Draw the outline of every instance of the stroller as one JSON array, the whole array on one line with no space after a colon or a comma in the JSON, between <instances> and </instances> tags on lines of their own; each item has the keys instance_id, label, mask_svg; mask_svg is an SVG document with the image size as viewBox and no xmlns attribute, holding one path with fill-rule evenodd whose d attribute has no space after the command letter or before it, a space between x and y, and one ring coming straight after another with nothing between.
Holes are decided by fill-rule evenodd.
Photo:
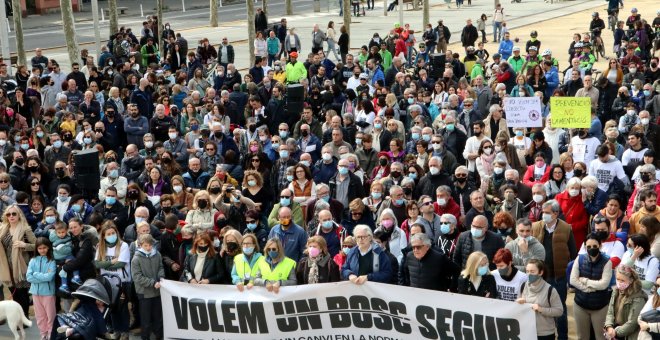
<instances>
[{"instance_id":1,"label":"stroller","mask_svg":"<svg viewBox=\"0 0 660 340\"><path fill-rule=\"evenodd\" d=\"M115 274L109 273L104 273L96 278L87 280L74 292L70 295L79 299L81 303L80 308L73 312L60 314L57 315L57 324L61 326L67 326L73 329L75 335L70 337L56 337L56 339L83 339L88 340L98 339L97 334L102 333L109 336L107 325L111 324L109 316L114 307L118 306L121 290L121 278ZM106 307L101 315L96 317L89 312L89 309L94 310L96 307L96 301L99 301ZM102 332L98 330L102 328Z\"/></svg>"}]
</instances>

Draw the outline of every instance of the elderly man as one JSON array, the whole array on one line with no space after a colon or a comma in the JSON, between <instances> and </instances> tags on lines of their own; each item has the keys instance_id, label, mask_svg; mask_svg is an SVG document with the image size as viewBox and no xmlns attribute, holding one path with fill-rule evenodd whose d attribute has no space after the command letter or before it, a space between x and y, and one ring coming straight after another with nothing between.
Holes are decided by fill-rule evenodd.
<instances>
[{"instance_id":1,"label":"elderly man","mask_svg":"<svg viewBox=\"0 0 660 340\"><path fill-rule=\"evenodd\" d=\"M103 198L93 209L94 213L99 213L104 220L112 220L120 231L126 229L128 219L126 207L119 201L117 189L113 186L105 188Z\"/></svg>"},{"instance_id":2,"label":"elderly man","mask_svg":"<svg viewBox=\"0 0 660 340\"><path fill-rule=\"evenodd\" d=\"M411 245L412 251L406 255L405 264L401 271L403 274L403 285L412 287L419 288L443 291L448 291L451 285L452 279L458 272L458 266L451 261L446 255L432 248L433 241L426 233L417 233L411 237Z\"/></svg>"},{"instance_id":3,"label":"elderly man","mask_svg":"<svg viewBox=\"0 0 660 340\"><path fill-rule=\"evenodd\" d=\"M517 192L518 192L517 196L525 205L529 204L532 200L532 195L531 188L525 185L520 181L520 177L518 171L514 169L509 169L505 171L505 178L506 182L512 185L516 186Z\"/></svg>"},{"instance_id":4,"label":"elderly man","mask_svg":"<svg viewBox=\"0 0 660 340\"><path fill-rule=\"evenodd\" d=\"M54 171L54 165L56 161L61 161L67 163L72 149L64 145L61 139L59 134L54 133L49 135L50 139L51 147L47 149L44 153L44 163L49 165L49 169L52 174Z\"/></svg>"},{"instance_id":5,"label":"elderly man","mask_svg":"<svg viewBox=\"0 0 660 340\"><path fill-rule=\"evenodd\" d=\"M419 224L423 226L426 234L434 241L438 240L442 234L441 227L442 223L441 220L441 216L437 214L434 208L434 202L430 196L426 195L422 195L418 201L418 209L421 214L414 223Z\"/></svg>"},{"instance_id":6,"label":"elderly man","mask_svg":"<svg viewBox=\"0 0 660 340\"><path fill-rule=\"evenodd\" d=\"M143 222L149 222L150 216L149 210L145 206L140 206L135 209L134 218L134 223L126 227L126 228L123 232L122 240L128 243L134 242L137 238L137 225ZM159 239L161 235L161 231L156 227L154 225L150 225L150 233L154 238Z\"/></svg>"},{"instance_id":7,"label":"elderly man","mask_svg":"<svg viewBox=\"0 0 660 340\"><path fill-rule=\"evenodd\" d=\"M343 140L343 133L341 128L333 128L331 133L332 135L332 140L323 146L326 147L330 147L332 151L332 156L339 158L339 148L342 146L347 146L350 153L353 153L353 149L351 145L347 142Z\"/></svg>"},{"instance_id":8,"label":"elderly man","mask_svg":"<svg viewBox=\"0 0 660 340\"><path fill-rule=\"evenodd\" d=\"M195 157L191 157L188 161L188 172L184 173L182 176L185 182L186 187L191 188L193 193L196 193L200 190L205 190L207 186L210 176L207 172L202 171L201 167L201 163L200 159Z\"/></svg>"},{"instance_id":9,"label":"elderly man","mask_svg":"<svg viewBox=\"0 0 660 340\"><path fill-rule=\"evenodd\" d=\"M356 198L361 198L365 197L364 187L358 177L349 170L349 163L348 159L340 159L337 168L337 174L329 180L330 193L330 197L335 199L341 203L344 207L345 212L347 212L349 203Z\"/></svg>"},{"instance_id":10,"label":"elderly man","mask_svg":"<svg viewBox=\"0 0 660 340\"><path fill-rule=\"evenodd\" d=\"M517 238L510 241L506 244L505 248L511 251L513 258L513 264L519 271L524 271L529 260L534 259L545 260L545 249L541 243L537 239L532 236L532 222L526 218L520 218L517 222L516 230Z\"/></svg>"},{"instance_id":11,"label":"elderly man","mask_svg":"<svg viewBox=\"0 0 660 340\"><path fill-rule=\"evenodd\" d=\"M297 141L298 146L301 151L307 153L311 156L312 162L309 164L313 164L321 158L321 148L322 150L321 142L318 136L312 134L311 129L309 124L305 123L300 126L300 137Z\"/></svg>"},{"instance_id":12,"label":"elderly man","mask_svg":"<svg viewBox=\"0 0 660 340\"><path fill-rule=\"evenodd\" d=\"M575 97L589 97L591 100L591 106L592 110L598 108L599 94L599 90L593 86L593 81L591 75L586 75L583 79L583 87L576 92Z\"/></svg>"},{"instance_id":13,"label":"elderly man","mask_svg":"<svg viewBox=\"0 0 660 340\"><path fill-rule=\"evenodd\" d=\"M450 257L452 257L457 245L460 234L459 227L459 222L454 215L450 214L443 214L440 218L440 230L441 234L437 240L435 240L438 248L440 250L445 254Z\"/></svg>"},{"instance_id":14,"label":"elderly man","mask_svg":"<svg viewBox=\"0 0 660 340\"><path fill-rule=\"evenodd\" d=\"M426 195L430 196L434 201L436 198L436 188L443 185L453 188L453 184L451 180L451 176L443 169L441 157L433 156L429 161L429 172L422 177L416 187L416 196Z\"/></svg>"},{"instance_id":15,"label":"elderly man","mask_svg":"<svg viewBox=\"0 0 660 340\"><path fill-rule=\"evenodd\" d=\"M184 169L187 167L188 153L186 143L183 139L179 138L179 134L176 126L170 126L168 129L168 140L163 143L164 148L172 153L172 154L179 165Z\"/></svg>"},{"instance_id":16,"label":"elderly man","mask_svg":"<svg viewBox=\"0 0 660 340\"><path fill-rule=\"evenodd\" d=\"M275 202L268 218L268 226L271 228L279 223L279 217L278 213L281 207L285 207L289 208L290 214L288 215L292 216L292 222L300 226L304 225L304 220L301 205L293 200L293 192L288 189L283 189L280 193L279 197L276 198Z\"/></svg>"},{"instance_id":17,"label":"elderly man","mask_svg":"<svg viewBox=\"0 0 660 340\"><path fill-rule=\"evenodd\" d=\"M532 236L538 240L543 246L546 252L545 257L546 270L544 273L546 277L546 281L552 285L557 291L561 299L564 310L563 315L557 319L558 339L567 339L568 327L565 301L567 294L567 283L566 270L568 263L576 257L577 253L574 237L571 226L559 218L562 209L556 200L551 200L543 204L543 214L542 221L536 222L532 224Z\"/></svg>"},{"instance_id":18,"label":"elderly man","mask_svg":"<svg viewBox=\"0 0 660 340\"><path fill-rule=\"evenodd\" d=\"M350 250L344 263L341 270L343 280L348 280L355 284L363 284L368 281L386 283L390 282L393 275L397 275L393 271L389 258L384 250L374 242L373 232L367 225L360 224L355 227L353 234L358 246ZM378 262L378 266L374 265Z\"/></svg>"},{"instance_id":19,"label":"elderly man","mask_svg":"<svg viewBox=\"0 0 660 340\"><path fill-rule=\"evenodd\" d=\"M144 162L144 158L139 155L138 149L135 144L129 144L126 148L126 152L124 157L121 162L121 166L120 175L126 178L128 182L132 183L138 181L138 179L145 167Z\"/></svg>"},{"instance_id":20,"label":"elderly man","mask_svg":"<svg viewBox=\"0 0 660 340\"><path fill-rule=\"evenodd\" d=\"M282 207L277 210L278 218L278 223L271 229L268 237L269 239L276 238L282 242L286 256L297 262L300 260L306 247L308 236L304 229L292 221L292 213L290 207Z\"/></svg>"},{"instance_id":21,"label":"elderly man","mask_svg":"<svg viewBox=\"0 0 660 340\"><path fill-rule=\"evenodd\" d=\"M478 248L488 256L490 269L496 269L492 261L496 252L500 249L504 247L504 241L501 237L489 230L489 223L487 218L482 215L478 215L473 220L467 231L463 232L459 237L455 252L453 254L453 261L462 268L464 269L469 255Z\"/></svg>"},{"instance_id":22,"label":"elderly man","mask_svg":"<svg viewBox=\"0 0 660 340\"><path fill-rule=\"evenodd\" d=\"M126 194L128 184L127 179L119 174L119 164L115 162L110 162L106 167L106 177L103 177L100 182L100 188L98 193L98 197L102 202L105 198L106 189L110 187L115 187L116 196L117 200L123 204Z\"/></svg>"},{"instance_id":23,"label":"elderly man","mask_svg":"<svg viewBox=\"0 0 660 340\"><path fill-rule=\"evenodd\" d=\"M449 186L445 185L440 185L435 189L436 195L436 199L433 204L434 212L440 215L447 214L452 214L458 220L460 220L461 214L461 208L459 204L454 199L452 195L452 190Z\"/></svg>"},{"instance_id":24,"label":"elderly man","mask_svg":"<svg viewBox=\"0 0 660 340\"><path fill-rule=\"evenodd\" d=\"M323 237L326 242L329 254L333 257L341 251L341 244L343 239L347 236L344 228L333 220L333 216L330 210L324 209L318 213L318 226L308 226L311 230L310 235L317 235Z\"/></svg>"}]
</instances>

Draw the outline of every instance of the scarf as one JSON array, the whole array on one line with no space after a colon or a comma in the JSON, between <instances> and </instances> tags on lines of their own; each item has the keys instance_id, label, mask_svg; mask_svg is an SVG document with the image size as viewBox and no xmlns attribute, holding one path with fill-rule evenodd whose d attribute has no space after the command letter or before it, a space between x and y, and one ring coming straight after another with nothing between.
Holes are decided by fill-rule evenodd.
<instances>
[{"instance_id":1,"label":"scarf","mask_svg":"<svg viewBox=\"0 0 660 340\"><path fill-rule=\"evenodd\" d=\"M308 266L309 270L308 277L308 284L315 284L319 282L319 274L318 265L319 259L322 257L318 256L316 258L308 257Z\"/></svg>"},{"instance_id":2,"label":"scarf","mask_svg":"<svg viewBox=\"0 0 660 340\"><path fill-rule=\"evenodd\" d=\"M20 248L12 247L11 252L11 262L12 269L10 273L4 246L0 246L0 281L8 286L12 286L12 277L14 284L25 281L26 280L27 264L22 254L24 250ZM26 223L19 223L11 234L12 238L12 242L19 240L24 240L25 234L27 230L28 226ZM3 224L0 228L0 240L2 240L10 230L9 224Z\"/></svg>"},{"instance_id":3,"label":"scarf","mask_svg":"<svg viewBox=\"0 0 660 340\"><path fill-rule=\"evenodd\" d=\"M493 161L496 155L496 153L491 153L491 155L487 155L483 152L480 158L482 162L482 166L483 168L485 173L493 175Z\"/></svg>"}]
</instances>

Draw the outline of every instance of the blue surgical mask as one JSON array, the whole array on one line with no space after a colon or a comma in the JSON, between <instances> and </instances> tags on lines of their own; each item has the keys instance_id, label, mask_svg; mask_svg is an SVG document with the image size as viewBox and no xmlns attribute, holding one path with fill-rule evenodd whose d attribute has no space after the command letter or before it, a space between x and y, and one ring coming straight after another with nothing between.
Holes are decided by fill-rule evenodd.
<instances>
[{"instance_id":1,"label":"blue surgical mask","mask_svg":"<svg viewBox=\"0 0 660 340\"><path fill-rule=\"evenodd\" d=\"M356 145L360 145L362 144L362 140L361 138L357 138L355 139Z\"/></svg>"},{"instance_id":2,"label":"blue surgical mask","mask_svg":"<svg viewBox=\"0 0 660 340\"><path fill-rule=\"evenodd\" d=\"M60 202L65 202L67 200L68 196L58 195L58 200L59 198Z\"/></svg>"},{"instance_id":3,"label":"blue surgical mask","mask_svg":"<svg viewBox=\"0 0 660 340\"><path fill-rule=\"evenodd\" d=\"M417 173L409 173L408 176L410 179L415 180L417 177Z\"/></svg>"},{"instance_id":4,"label":"blue surgical mask","mask_svg":"<svg viewBox=\"0 0 660 340\"><path fill-rule=\"evenodd\" d=\"M47 216L45 219L46 223L48 224L52 224L56 222L56 217L54 216Z\"/></svg>"},{"instance_id":5,"label":"blue surgical mask","mask_svg":"<svg viewBox=\"0 0 660 340\"><path fill-rule=\"evenodd\" d=\"M533 236L529 235L531 236L528 236L525 238L527 242L531 242L529 241L533 240Z\"/></svg>"},{"instance_id":6,"label":"blue surgical mask","mask_svg":"<svg viewBox=\"0 0 660 340\"><path fill-rule=\"evenodd\" d=\"M475 228L471 228L470 230L472 237L477 238L481 238L483 235L483 230L481 229Z\"/></svg>"},{"instance_id":7,"label":"blue surgical mask","mask_svg":"<svg viewBox=\"0 0 660 340\"><path fill-rule=\"evenodd\" d=\"M249 180L247 184L252 187L252 186L256 186L256 182L257 184L256 180Z\"/></svg>"},{"instance_id":8,"label":"blue surgical mask","mask_svg":"<svg viewBox=\"0 0 660 340\"><path fill-rule=\"evenodd\" d=\"M447 131L451 132L454 131L455 127L455 125L453 124L447 124L446 127Z\"/></svg>"},{"instance_id":9,"label":"blue surgical mask","mask_svg":"<svg viewBox=\"0 0 660 340\"><path fill-rule=\"evenodd\" d=\"M248 229L252 231L256 229L257 225L257 223L247 223L246 226Z\"/></svg>"},{"instance_id":10,"label":"blue surgical mask","mask_svg":"<svg viewBox=\"0 0 660 340\"><path fill-rule=\"evenodd\" d=\"M145 221L146 220L142 217L135 217L135 224L136 226L140 224L140 223Z\"/></svg>"},{"instance_id":11,"label":"blue surgical mask","mask_svg":"<svg viewBox=\"0 0 660 340\"><path fill-rule=\"evenodd\" d=\"M347 167L339 167L338 170L339 174L344 175L346 175L348 172L349 171Z\"/></svg>"},{"instance_id":12,"label":"blue surgical mask","mask_svg":"<svg viewBox=\"0 0 660 340\"><path fill-rule=\"evenodd\" d=\"M396 200L396 205L399 206L403 205L405 203L405 199L401 198Z\"/></svg>"},{"instance_id":13,"label":"blue surgical mask","mask_svg":"<svg viewBox=\"0 0 660 340\"><path fill-rule=\"evenodd\" d=\"M280 131L279 134L280 138L284 139L287 138L288 134L288 131Z\"/></svg>"},{"instance_id":14,"label":"blue surgical mask","mask_svg":"<svg viewBox=\"0 0 660 340\"><path fill-rule=\"evenodd\" d=\"M478 269L478 273L477 273L479 276L483 276L487 274L489 272L489 268L486 264L486 266L480 266Z\"/></svg>"},{"instance_id":15,"label":"blue surgical mask","mask_svg":"<svg viewBox=\"0 0 660 340\"><path fill-rule=\"evenodd\" d=\"M412 98L408 98L407 100L408 104L413 104L414 102L414 98L410 97Z\"/></svg>"},{"instance_id":16,"label":"blue surgical mask","mask_svg":"<svg viewBox=\"0 0 660 340\"><path fill-rule=\"evenodd\" d=\"M320 199L324 200L325 202L329 202L330 200L330 196L328 195L323 195L325 196L321 196Z\"/></svg>"},{"instance_id":17,"label":"blue surgical mask","mask_svg":"<svg viewBox=\"0 0 660 340\"><path fill-rule=\"evenodd\" d=\"M290 198L281 198L280 201L280 205L283 206L288 207L290 204Z\"/></svg>"},{"instance_id":18,"label":"blue surgical mask","mask_svg":"<svg viewBox=\"0 0 660 340\"><path fill-rule=\"evenodd\" d=\"M271 147L273 150L278 150L280 145L279 143L273 143L272 142Z\"/></svg>"},{"instance_id":19,"label":"blue surgical mask","mask_svg":"<svg viewBox=\"0 0 660 340\"><path fill-rule=\"evenodd\" d=\"M643 91L644 95L644 96L649 97L651 96L651 92L649 90L645 90Z\"/></svg>"},{"instance_id":20,"label":"blue surgical mask","mask_svg":"<svg viewBox=\"0 0 660 340\"><path fill-rule=\"evenodd\" d=\"M374 126L376 129L380 129L382 128L382 124L380 123L375 123Z\"/></svg>"},{"instance_id":21,"label":"blue surgical mask","mask_svg":"<svg viewBox=\"0 0 660 340\"><path fill-rule=\"evenodd\" d=\"M244 247L243 246L242 251L245 255L251 255L254 251L254 247Z\"/></svg>"},{"instance_id":22,"label":"blue surgical mask","mask_svg":"<svg viewBox=\"0 0 660 340\"><path fill-rule=\"evenodd\" d=\"M108 175L111 178L118 178L119 176L118 170L116 169L112 170L111 170Z\"/></svg>"},{"instance_id":23,"label":"blue surgical mask","mask_svg":"<svg viewBox=\"0 0 660 340\"><path fill-rule=\"evenodd\" d=\"M427 142L429 142L431 139L431 135L425 134L427 135L422 135L422 139Z\"/></svg>"},{"instance_id":24,"label":"blue surgical mask","mask_svg":"<svg viewBox=\"0 0 660 340\"><path fill-rule=\"evenodd\" d=\"M272 259L276 258L277 256L278 258L279 252L277 251L269 251L268 254L268 256Z\"/></svg>"},{"instance_id":25,"label":"blue surgical mask","mask_svg":"<svg viewBox=\"0 0 660 340\"><path fill-rule=\"evenodd\" d=\"M349 251L350 253L351 248L347 247L343 247L342 250L345 255L348 255Z\"/></svg>"},{"instance_id":26,"label":"blue surgical mask","mask_svg":"<svg viewBox=\"0 0 660 340\"><path fill-rule=\"evenodd\" d=\"M382 197L382 193L378 192L372 192L371 195L372 198L375 199L380 199Z\"/></svg>"},{"instance_id":27,"label":"blue surgical mask","mask_svg":"<svg viewBox=\"0 0 660 340\"><path fill-rule=\"evenodd\" d=\"M288 158L289 156L289 151L287 150L282 150L279 152L280 158Z\"/></svg>"},{"instance_id":28,"label":"blue surgical mask","mask_svg":"<svg viewBox=\"0 0 660 340\"><path fill-rule=\"evenodd\" d=\"M441 224L441 226L440 230L442 234L447 234L451 231L450 224L444 223L445 224Z\"/></svg>"},{"instance_id":29,"label":"blue surgical mask","mask_svg":"<svg viewBox=\"0 0 660 340\"><path fill-rule=\"evenodd\" d=\"M44 136L44 132L40 131L38 132L36 132L36 136L39 138L43 138ZM647 92L646 90L645 93Z\"/></svg>"},{"instance_id":30,"label":"blue surgical mask","mask_svg":"<svg viewBox=\"0 0 660 340\"><path fill-rule=\"evenodd\" d=\"M331 220L327 220L329 221L323 221L322 224L322 228L326 230L332 229L333 227L333 221Z\"/></svg>"},{"instance_id":31,"label":"blue surgical mask","mask_svg":"<svg viewBox=\"0 0 660 340\"><path fill-rule=\"evenodd\" d=\"M81 211L81 209L82 209L80 205L76 204L75 204L71 206L71 209L75 212L77 213Z\"/></svg>"},{"instance_id":32,"label":"blue surgical mask","mask_svg":"<svg viewBox=\"0 0 660 340\"><path fill-rule=\"evenodd\" d=\"M191 124L191 126L190 126L192 131L197 131L199 129L199 125L197 124Z\"/></svg>"},{"instance_id":33,"label":"blue surgical mask","mask_svg":"<svg viewBox=\"0 0 660 340\"><path fill-rule=\"evenodd\" d=\"M20 145L21 149L26 150L30 149L29 148L29 144L25 143Z\"/></svg>"},{"instance_id":34,"label":"blue surgical mask","mask_svg":"<svg viewBox=\"0 0 660 340\"><path fill-rule=\"evenodd\" d=\"M523 136L523 131L517 130L516 132L515 130L515 135L519 137L522 136Z\"/></svg>"},{"instance_id":35,"label":"blue surgical mask","mask_svg":"<svg viewBox=\"0 0 660 340\"><path fill-rule=\"evenodd\" d=\"M308 167L310 166L310 162L306 160L301 160L300 162L301 164L306 166Z\"/></svg>"},{"instance_id":36,"label":"blue surgical mask","mask_svg":"<svg viewBox=\"0 0 660 340\"><path fill-rule=\"evenodd\" d=\"M89 144L88 145L92 143L92 138L86 137L84 139L83 137L83 141L85 144Z\"/></svg>"},{"instance_id":37,"label":"blue surgical mask","mask_svg":"<svg viewBox=\"0 0 660 340\"><path fill-rule=\"evenodd\" d=\"M292 182L294 180L294 176L292 175L287 175L286 177L288 182Z\"/></svg>"},{"instance_id":38,"label":"blue surgical mask","mask_svg":"<svg viewBox=\"0 0 660 340\"><path fill-rule=\"evenodd\" d=\"M116 197L106 197L105 200L108 205L114 205L116 202Z\"/></svg>"},{"instance_id":39,"label":"blue surgical mask","mask_svg":"<svg viewBox=\"0 0 660 340\"><path fill-rule=\"evenodd\" d=\"M58 149L62 147L62 141L60 140L53 142L53 148L54 146L57 150Z\"/></svg>"},{"instance_id":40,"label":"blue surgical mask","mask_svg":"<svg viewBox=\"0 0 660 340\"><path fill-rule=\"evenodd\" d=\"M413 140L419 140L420 136L420 134L416 132L414 132L413 134L412 132L412 136L411 134Z\"/></svg>"},{"instance_id":41,"label":"blue surgical mask","mask_svg":"<svg viewBox=\"0 0 660 340\"><path fill-rule=\"evenodd\" d=\"M105 241L112 244L116 242L117 240L117 235L115 234L108 236L105 237Z\"/></svg>"}]
</instances>

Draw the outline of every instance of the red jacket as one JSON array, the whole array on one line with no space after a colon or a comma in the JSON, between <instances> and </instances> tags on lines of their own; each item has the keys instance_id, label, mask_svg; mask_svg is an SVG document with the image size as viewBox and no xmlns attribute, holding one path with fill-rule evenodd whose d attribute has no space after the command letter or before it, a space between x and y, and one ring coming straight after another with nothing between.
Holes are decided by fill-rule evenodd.
<instances>
[{"instance_id":1,"label":"red jacket","mask_svg":"<svg viewBox=\"0 0 660 340\"><path fill-rule=\"evenodd\" d=\"M447 203L444 207L440 207L437 202L433 202L434 209L436 214L440 215L445 214L451 214L455 216L457 220L457 222L460 218L461 213L460 212L460 206L450 197L447 202Z\"/></svg>"},{"instance_id":2,"label":"red jacket","mask_svg":"<svg viewBox=\"0 0 660 340\"><path fill-rule=\"evenodd\" d=\"M589 216L584 206L581 193L574 197L569 196L568 189L555 196L555 200L559 203L560 206L566 221L572 228L576 245L576 249L580 249L587 235L588 229L588 224Z\"/></svg>"},{"instance_id":3,"label":"red jacket","mask_svg":"<svg viewBox=\"0 0 660 340\"><path fill-rule=\"evenodd\" d=\"M524 176L523 179L523 183L529 187L531 188L534 184L538 183L543 184L549 180L550 176L550 172L552 168L550 165L546 165L545 170L545 172L542 177L539 181L535 181L534 178L534 168L537 166L533 164L533 165L528 166Z\"/></svg>"},{"instance_id":4,"label":"red jacket","mask_svg":"<svg viewBox=\"0 0 660 340\"><path fill-rule=\"evenodd\" d=\"M407 49L406 45L405 40L400 38L401 39L397 39L395 43L395 55L393 56L397 56L401 53L403 53L405 55L407 55Z\"/></svg>"}]
</instances>

